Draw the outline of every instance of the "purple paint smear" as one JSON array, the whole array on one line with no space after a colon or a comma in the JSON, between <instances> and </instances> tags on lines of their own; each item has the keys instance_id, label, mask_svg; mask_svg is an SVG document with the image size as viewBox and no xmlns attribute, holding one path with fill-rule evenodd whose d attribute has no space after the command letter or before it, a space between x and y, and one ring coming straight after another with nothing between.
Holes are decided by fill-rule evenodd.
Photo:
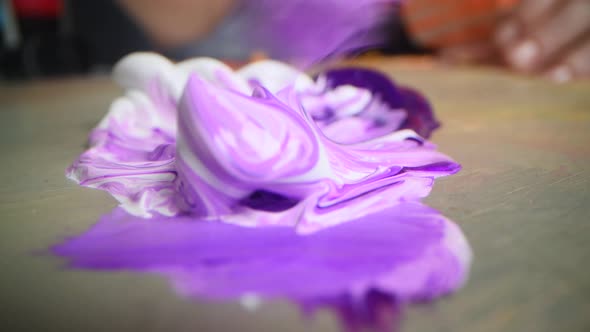
<instances>
[{"instance_id":1,"label":"purple paint smear","mask_svg":"<svg viewBox=\"0 0 590 332\"><path fill-rule=\"evenodd\" d=\"M349 327L383 325L382 308L394 309L398 303L435 298L459 287L465 279L470 259L470 249L456 226L418 201L430 192L435 178L456 173L461 167L424 138L438 125L427 102L417 93L394 84L384 75L367 69L352 68L327 71L314 80L292 67L273 61L256 62L235 72L215 59L198 58L175 65L155 54L134 54L122 60L115 69L115 80L128 91L112 105L108 115L90 135L90 147L68 170L66 175L82 185L105 190L122 203L120 208L103 218L90 231L53 248L56 254L67 258L71 267L97 269L125 269L166 275L183 295L232 300L250 294L265 298L290 298L309 310L324 306L335 307Z\"/></svg>"},{"instance_id":2,"label":"purple paint smear","mask_svg":"<svg viewBox=\"0 0 590 332\"><path fill-rule=\"evenodd\" d=\"M400 0L293 0L287 1L265 0L244 0L240 8L241 18L249 29L245 37L248 45L268 52L270 57L301 64L305 66L331 56L339 56L377 46L384 43L387 39L386 26L393 17Z\"/></svg>"},{"instance_id":3,"label":"purple paint smear","mask_svg":"<svg viewBox=\"0 0 590 332\"><path fill-rule=\"evenodd\" d=\"M460 286L465 278L468 261L468 247L457 227L435 211L419 203L408 203L399 204L379 212L305 236L298 235L292 228L278 227L246 228L213 221L196 220L190 217L159 217L146 220L131 216L119 208L104 217L86 233L54 247L53 252L68 259L69 267L105 270L129 270L160 274L169 278L177 291L182 295L218 299L235 299L245 295L256 295L262 298L286 298L297 302L305 308L332 307L338 310L351 306L361 311L342 312L344 321L354 321L362 311L371 318L386 305L401 302L431 299L447 293ZM377 303L367 307L375 294L392 298L383 304ZM378 326L381 322L369 321L362 324Z\"/></svg>"}]
</instances>

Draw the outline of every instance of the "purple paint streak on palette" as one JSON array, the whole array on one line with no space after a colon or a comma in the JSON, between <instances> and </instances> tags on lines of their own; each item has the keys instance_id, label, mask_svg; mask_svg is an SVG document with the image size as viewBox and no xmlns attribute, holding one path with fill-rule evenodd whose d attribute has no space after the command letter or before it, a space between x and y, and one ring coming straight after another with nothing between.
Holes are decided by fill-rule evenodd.
<instances>
[{"instance_id":1,"label":"purple paint streak on palette","mask_svg":"<svg viewBox=\"0 0 590 332\"><path fill-rule=\"evenodd\" d=\"M55 253L66 258L73 268L122 269L166 275L182 295L222 299L238 299L252 293L261 298L288 298L308 309L327 305L336 308L350 327L357 325L381 326L380 308L394 308L400 303L434 298L458 288L466 278L471 251L457 226L418 201L430 192L435 178L456 173L461 167L424 138L438 125L427 102L417 93L396 85L383 75L367 69L351 68L328 71L314 80L294 68L275 61L256 62L235 72L215 59L198 58L175 65L154 54L134 54L122 60L115 69L114 78L128 93L114 102L106 117L90 135L90 147L67 171L68 176L82 185L109 191L122 205L101 219L92 229L53 248Z\"/></svg>"},{"instance_id":2,"label":"purple paint streak on palette","mask_svg":"<svg viewBox=\"0 0 590 332\"><path fill-rule=\"evenodd\" d=\"M247 228L220 222L200 220L189 217L159 217L147 219L132 216L119 209L105 216L86 233L68 240L52 249L54 253L67 258L69 267L100 270L126 270L160 274L170 279L176 290L184 296L231 300L254 294L262 299L285 298L296 302L304 308L332 308L338 311L348 306L360 312L348 312L343 321L361 319L355 315L375 315L378 311L401 302L431 299L454 290L464 282L468 261L468 248L458 228L435 211L419 203L407 202L356 220L303 236L288 227L269 227ZM373 307L366 307L376 294L388 300ZM364 322L376 326L382 322Z\"/></svg>"}]
</instances>

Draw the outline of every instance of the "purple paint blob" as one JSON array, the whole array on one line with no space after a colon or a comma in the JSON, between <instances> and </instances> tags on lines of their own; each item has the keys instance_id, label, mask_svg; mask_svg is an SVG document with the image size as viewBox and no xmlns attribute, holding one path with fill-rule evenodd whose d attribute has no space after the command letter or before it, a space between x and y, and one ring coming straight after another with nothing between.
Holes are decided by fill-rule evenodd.
<instances>
[{"instance_id":1,"label":"purple paint blob","mask_svg":"<svg viewBox=\"0 0 590 332\"><path fill-rule=\"evenodd\" d=\"M380 98L389 106L390 110L384 110L384 113L390 112L401 109L406 110L407 117L395 129L412 129L421 136L428 139L434 129L439 128L440 124L436 119L430 105L426 99L417 92L412 89L405 87L398 87L385 75L370 69L362 68L347 67L345 68L333 69L323 73L330 89L338 88L338 86L349 85L369 90L376 97Z\"/></svg>"},{"instance_id":2,"label":"purple paint blob","mask_svg":"<svg viewBox=\"0 0 590 332\"><path fill-rule=\"evenodd\" d=\"M276 227L246 228L214 221L197 220L190 217L158 217L147 219L131 216L119 208L105 216L87 232L52 248L54 253L67 259L69 267L102 270L125 270L159 274L169 278L177 291L185 296L219 299L238 299L243 296L257 296L262 299L281 298L293 300L304 308L332 307L345 316L344 321L364 320L363 325L376 326L383 322L368 320L386 308L410 301L431 299L448 293L464 283L469 259L469 248L457 227L434 210L419 203L406 202L344 224L325 229L305 236L296 233L292 228ZM378 294L383 303L374 298Z\"/></svg>"},{"instance_id":3,"label":"purple paint blob","mask_svg":"<svg viewBox=\"0 0 590 332\"><path fill-rule=\"evenodd\" d=\"M85 186L106 190L121 203L120 208L103 217L93 228L54 247L52 252L67 259L70 267L109 270L121 269L165 275L184 296L233 300L254 294L261 298L285 298L297 302L306 310L327 306L335 309L348 327L384 327L400 303L437 298L461 286L467 275L471 251L458 227L418 201L428 195L436 178L456 173L461 167L424 138L438 125L425 98L407 88L394 85L385 75L367 69L355 68L332 70L320 75L315 81L292 67L275 61L256 62L235 72L215 59L199 58L176 64L154 54L133 54L122 60L115 68L114 77L127 93L115 101L105 119L90 133L90 146L67 171L68 177Z\"/></svg>"}]
</instances>

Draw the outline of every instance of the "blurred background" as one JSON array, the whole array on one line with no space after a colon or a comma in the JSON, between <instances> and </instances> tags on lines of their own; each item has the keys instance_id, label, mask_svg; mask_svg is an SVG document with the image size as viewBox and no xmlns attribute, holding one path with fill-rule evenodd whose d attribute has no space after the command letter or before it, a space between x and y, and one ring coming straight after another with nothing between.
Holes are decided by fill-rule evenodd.
<instances>
[{"instance_id":1,"label":"blurred background","mask_svg":"<svg viewBox=\"0 0 590 332\"><path fill-rule=\"evenodd\" d=\"M64 178L64 168L85 149L87 136L108 110L109 104L123 92L107 76L115 62L132 51L157 51L175 60L196 56L214 56L236 66L264 56L288 61L303 68L356 56L351 63L378 69L404 85L418 88L432 103L443 126L433 142L464 166L460 174L438 182L427 203L461 225L477 256L466 288L455 296L407 312L404 331L505 332L590 332L589 212L590 204L590 82L554 84L590 76L590 0L311 0L0 0L0 175L0 260L2 295L0 319L9 331L305 331L338 331L330 314L321 315L316 325L309 324L288 303L270 302L259 313L247 312L235 303L188 302L176 296L164 280L125 273L64 272L57 261L38 254L68 236L85 230L116 204L107 194L78 187Z\"/></svg>"},{"instance_id":2,"label":"blurred background","mask_svg":"<svg viewBox=\"0 0 590 332\"><path fill-rule=\"evenodd\" d=\"M355 0L295 0L285 1L263 0L112 0L91 1L70 0L3 0L0 9L1 49L0 53L1 79L18 80L108 71L113 64L124 55L134 51L157 51L175 60L198 56L214 56L236 65L258 57L270 57L291 62L303 67L331 58L369 53L389 55L410 54L433 54L448 64L481 63L497 65L524 73L544 75L559 81L588 76L590 71L590 1L586 0Z\"/></svg>"}]
</instances>

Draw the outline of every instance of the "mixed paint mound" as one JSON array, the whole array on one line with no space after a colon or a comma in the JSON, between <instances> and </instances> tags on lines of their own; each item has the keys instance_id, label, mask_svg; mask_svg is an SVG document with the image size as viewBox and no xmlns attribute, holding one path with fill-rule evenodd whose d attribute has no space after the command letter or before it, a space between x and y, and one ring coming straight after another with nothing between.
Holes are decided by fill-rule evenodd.
<instances>
[{"instance_id":1,"label":"mixed paint mound","mask_svg":"<svg viewBox=\"0 0 590 332\"><path fill-rule=\"evenodd\" d=\"M90 147L67 171L68 177L85 186L106 190L122 204L86 233L53 247L55 253L66 258L72 267L95 269L124 269L161 274L169 277L182 295L235 300L250 294L262 298L289 298L309 308L327 305L338 309L346 323L377 327L382 320L371 314L406 301L431 299L457 289L464 281L470 261L470 250L457 226L418 201L429 193L435 178L456 173L460 166L425 139L438 124L427 101L413 90L395 85L386 76L365 68L332 69L313 78L285 64L274 61L257 62L234 71L215 59L200 58L174 64L156 54L140 53L128 56L115 67L114 78L126 91L90 135Z\"/></svg>"}]
</instances>

